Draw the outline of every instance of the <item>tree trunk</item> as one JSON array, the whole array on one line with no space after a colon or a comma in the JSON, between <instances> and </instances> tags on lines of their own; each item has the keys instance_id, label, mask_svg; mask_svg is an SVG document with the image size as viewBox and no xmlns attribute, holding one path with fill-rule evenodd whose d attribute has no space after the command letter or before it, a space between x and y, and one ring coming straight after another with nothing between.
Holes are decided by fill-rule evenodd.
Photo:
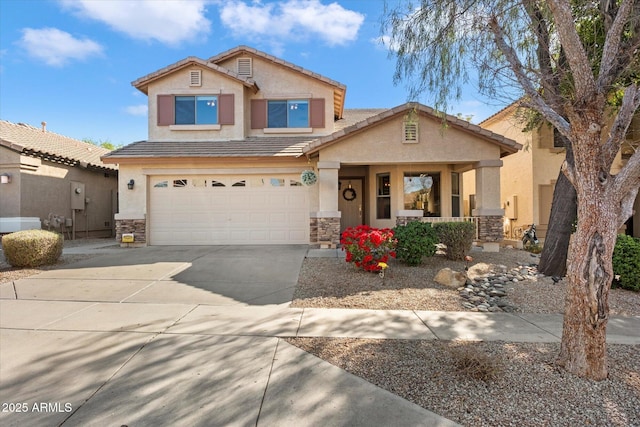
<instances>
[{"instance_id":1,"label":"tree trunk","mask_svg":"<svg viewBox=\"0 0 640 427\"><path fill-rule=\"evenodd\" d=\"M576 191L574 187L561 170L555 185L547 232L545 238L538 269L541 273L550 276L557 276L564 277L567 270L567 257L569 242L577 214L577 200ZM571 141L561 136L566 151L565 160L569 166L573 167L575 163Z\"/></svg>"},{"instance_id":2,"label":"tree trunk","mask_svg":"<svg viewBox=\"0 0 640 427\"><path fill-rule=\"evenodd\" d=\"M567 269L567 256L570 239L574 222L576 218L576 192L573 186L561 171L554 189L553 198L546 236L538 268L539 272L549 276L565 276Z\"/></svg>"},{"instance_id":3,"label":"tree trunk","mask_svg":"<svg viewBox=\"0 0 640 427\"><path fill-rule=\"evenodd\" d=\"M587 157L576 158L576 164L574 180L578 203L577 208L578 226L570 241L567 268L567 280L568 284L565 307L561 348L558 362L569 372L579 376L597 380L607 379L606 332L609 311L608 297L613 275L612 258L621 210L619 201L612 192L610 184L611 176L599 167L598 156ZM599 148L596 141L589 146L595 151Z\"/></svg>"}]
</instances>

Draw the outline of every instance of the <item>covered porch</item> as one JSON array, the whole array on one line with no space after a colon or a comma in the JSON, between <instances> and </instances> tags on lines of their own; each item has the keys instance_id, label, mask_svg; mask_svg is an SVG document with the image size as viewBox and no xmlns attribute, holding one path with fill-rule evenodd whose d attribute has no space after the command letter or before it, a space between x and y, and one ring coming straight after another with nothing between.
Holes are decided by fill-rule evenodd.
<instances>
[{"instance_id":1,"label":"covered porch","mask_svg":"<svg viewBox=\"0 0 640 427\"><path fill-rule=\"evenodd\" d=\"M473 221L477 226L477 239L487 251L497 251L502 237L503 210L500 198L500 179L501 157L517 151L521 145L452 116L447 116L446 128L441 117L434 110L420 104L406 104L315 141L303 150L318 175L318 185L311 190L318 193L311 196L311 244L323 247L337 247L341 232L348 227L364 224L379 228L390 228L412 221ZM463 200L463 173L474 173L475 183L473 206Z\"/></svg>"}]
</instances>

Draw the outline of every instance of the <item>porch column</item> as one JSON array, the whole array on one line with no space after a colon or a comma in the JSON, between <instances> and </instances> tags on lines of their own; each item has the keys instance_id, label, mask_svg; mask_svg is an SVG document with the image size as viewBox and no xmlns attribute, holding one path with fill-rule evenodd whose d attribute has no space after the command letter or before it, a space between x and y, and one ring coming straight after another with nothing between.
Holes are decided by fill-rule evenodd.
<instances>
[{"instance_id":1,"label":"porch column","mask_svg":"<svg viewBox=\"0 0 640 427\"><path fill-rule=\"evenodd\" d=\"M500 159L479 161L474 165L476 181L476 208L473 210L472 215L478 217L478 231L479 239L483 245L484 251L491 252L499 252L499 243L503 238L503 222L504 210L501 206L500 195L500 168L503 163Z\"/></svg>"},{"instance_id":2,"label":"porch column","mask_svg":"<svg viewBox=\"0 0 640 427\"><path fill-rule=\"evenodd\" d=\"M318 180L319 189L318 193L319 201L319 211L310 213L310 244L324 248L336 248L340 240L340 220L341 214L338 209L338 171L340 167L340 162L319 161L317 165L319 175Z\"/></svg>"}]
</instances>

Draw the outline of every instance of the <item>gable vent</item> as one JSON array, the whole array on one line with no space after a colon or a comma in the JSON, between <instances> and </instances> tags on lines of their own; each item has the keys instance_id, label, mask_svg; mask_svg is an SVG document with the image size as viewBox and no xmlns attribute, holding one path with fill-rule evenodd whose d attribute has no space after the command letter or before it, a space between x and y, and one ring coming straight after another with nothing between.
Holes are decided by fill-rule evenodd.
<instances>
[{"instance_id":1,"label":"gable vent","mask_svg":"<svg viewBox=\"0 0 640 427\"><path fill-rule=\"evenodd\" d=\"M404 125L404 142L410 143L414 143L418 142L418 127L417 123L413 122L405 122Z\"/></svg>"},{"instance_id":2,"label":"gable vent","mask_svg":"<svg viewBox=\"0 0 640 427\"><path fill-rule=\"evenodd\" d=\"M196 86L198 87L202 85L201 76L202 78L201 70L190 70L190 86L192 87Z\"/></svg>"},{"instance_id":3,"label":"gable vent","mask_svg":"<svg viewBox=\"0 0 640 427\"><path fill-rule=\"evenodd\" d=\"M237 71L238 75L245 77L252 77L252 59L250 58L239 58L237 61Z\"/></svg>"}]
</instances>

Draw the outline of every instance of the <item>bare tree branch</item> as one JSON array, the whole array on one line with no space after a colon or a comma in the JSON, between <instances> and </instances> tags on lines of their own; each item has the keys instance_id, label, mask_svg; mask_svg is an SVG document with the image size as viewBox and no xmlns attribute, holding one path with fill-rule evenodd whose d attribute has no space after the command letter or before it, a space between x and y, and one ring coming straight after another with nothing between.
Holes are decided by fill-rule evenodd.
<instances>
[{"instance_id":1,"label":"bare tree branch","mask_svg":"<svg viewBox=\"0 0 640 427\"><path fill-rule=\"evenodd\" d=\"M627 23L633 7L634 0L623 0L619 7L614 21L611 27L607 33L603 49L603 53L601 61L597 84L598 91L602 93L606 93L610 85L618 76L618 68L616 64L619 60L619 55L622 43L622 34Z\"/></svg>"},{"instance_id":2,"label":"bare tree branch","mask_svg":"<svg viewBox=\"0 0 640 427\"><path fill-rule=\"evenodd\" d=\"M534 104L536 109L563 134L568 136L570 131L570 127L568 122L548 105L539 93L538 89L533 84L530 78L525 75L524 67L513 48L505 41L504 35L496 17L494 15L489 22L489 26L493 34L498 49L504 54L507 61L510 65L518 81L530 99L527 103Z\"/></svg>"},{"instance_id":3,"label":"bare tree branch","mask_svg":"<svg viewBox=\"0 0 640 427\"><path fill-rule=\"evenodd\" d=\"M634 113L640 106L640 87L634 84L625 88L622 104L617 114L613 123L607 140L604 145L602 150L603 156L603 164L607 165L611 165L620 148L621 143L624 139L629 126L632 120Z\"/></svg>"},{"instance_id":4,"label":"bare tree branch","mask_svg":"<svg viewBox=\"0 0 640 427\"><path fill-rule=\"evenodd\" d=\"M559 38L563 48L567 53L568 63L573 75L576 93L576 99L590 99L595 90L596 86L589 59L585 51L579 35L576 30L575 25L566 25L575 22L569 2L560 0L549 0L548 3L554 18L555 22L563 24L556 26Z\"/></svg>"}]
</instances>

